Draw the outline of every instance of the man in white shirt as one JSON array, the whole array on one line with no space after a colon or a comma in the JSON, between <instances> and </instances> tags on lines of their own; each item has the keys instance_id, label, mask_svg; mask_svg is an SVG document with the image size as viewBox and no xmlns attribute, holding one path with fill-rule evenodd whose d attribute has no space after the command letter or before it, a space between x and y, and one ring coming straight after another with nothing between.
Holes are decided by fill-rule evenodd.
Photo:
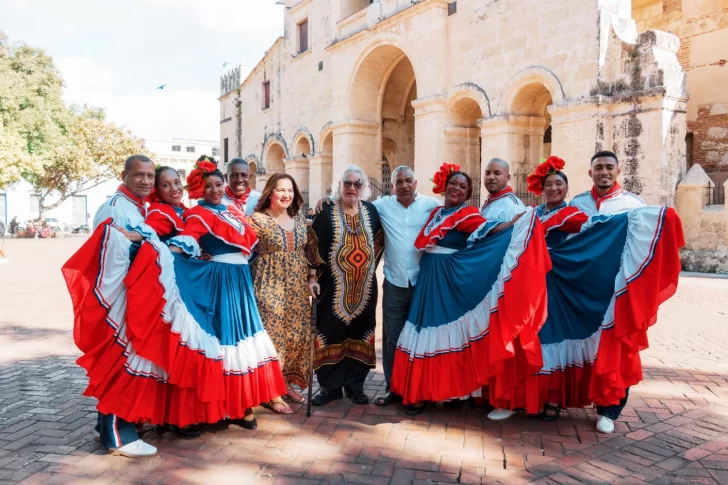
<instances>
[{"instance_id":1,"label":"man in white shirt","mask_svg":"<svg viewBox=\"0 0 728 485\"><path fill-rule=\"evenodd\" d=\"M222 203L226 205L232 205L247 215L251 215L254 212L260 197L261 193L252 189L249 185L251 174L248 162L241 158L234 158L227 164L225 178L227 184L223 196Z\"/></svg>"},{"instance_id":2,"label":"man in white shirt","mask_svg":"<svg viewBox=\"0 0 728 485\"><path fill-rule=\"evenodd\" d=\"M157 239L156 232L145 224L146 210L145 198L150 194L154 186L155 170L154 162L144 155L134 155L126 160L124 170L121 175L123 182L112 197L103 204L96 213L94 220L94 228L109 218L113 218L113 226L131 240L138 242L146 238ZM114 415L98 413L96 430L100 435L100 442L115 454L131 457L153 456L158 451L155 447L146 443L140 439L134 423L130 423Z\"/></svg>"},{"instance_id":3,"label":"man in white shirt","mask_svg":"<svg viewBox=\"0 0 728 485\"><path fill-rule=\"evenodd\" d=\"M569 204L576 207L588 216L599 214L612 214L626 211L632 209L645 206L645 202L638 196L623 189L616 180L621 172L617 156L612 151L601 151L592 156L589 174L594 183L592 189L575 196ZM628 400L629 387L625 391L625 396L618 405L602 406L597 405L596 409L599 416L596 427L599 433L610 434L615 430L614 421L618 419Z\"/></svg>"},{"instance_id":4,"label":"man in white shirt","mask_svg":"<svg viewBox=\"0 0 728 485\"><path fill-rule=\"evenodd\" d=\"M383 363L387 394L374 400L375 404L382 406L400 402L402 398L389 391L396 348L400 334L406 323L414 290L419 274L419 264L422 254L414 246L415 240L433 210L443 204L439 199L416 193L417 181L414 173L408 166L399 166L392 173L392 184L396 195L387 196L373 202L378 212L385 235L383 298Z\"/></svg>"},{"instance_id":5,"label":"man in white shirt","mask_svg":"<svg viewBox=\"0 0 728 485\"><path fill-rule=\"evenodd\" d=\"M442 205L441 201L435 198L417 193L417 179L412 169L406 166L399 166L392 171L391 179L396 195L386 196L373 202L377 210L383 227L385 240L384 257L383 307L383 364L386 383L386 395L375 399L374 403L381 406L401 402L401 397L390 392L390 384L395 353L398 339L407 319L414 290L419 274L419 264L422 254L414 246L415 240L434 209ZM316 213L320 212L322 203L330 203L330 198L325 198L318 202Z\"/></svg>"},{"instance_id":6,"label":"man in white shirt","mask_svg":"<svg viewBox=\"0 0 728 485\"><path fill-rule=\"evenodd\" d=\"M577 208L589 216L599 213L604 214L610 214L622 212L631 209L646 206L645 202L638 196L623 189L616 180L621 171L616 154L609 151L601 151L592 156L589 174L595 184L591 189L575 196L569 205Z\"/></svg>"},{"instance_id":7,"label":"man in white shirt","mask_svg":"<svg viewBox=\"0 0 728 485\"><path fill-rule=\"evenodd\" d=\"M488 164L484 173L484 185L489 194L481 209L481 213L486 219L505 223L512 221L515 216L525 211L525 206L521 200L516 197L508 183L511 177L509 164L506 161L499 158L492 158Z\"/></svg>"}]
</instances>

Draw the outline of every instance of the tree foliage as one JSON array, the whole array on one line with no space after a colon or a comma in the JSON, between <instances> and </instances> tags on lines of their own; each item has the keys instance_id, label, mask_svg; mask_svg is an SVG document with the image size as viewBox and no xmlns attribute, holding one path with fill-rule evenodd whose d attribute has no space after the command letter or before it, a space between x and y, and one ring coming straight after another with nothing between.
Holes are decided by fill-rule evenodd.
<instances>
[{"instance_id":1,"label":"tree foliage","mask_svg":"<svg viewBox=\"0 0 728 485\"><path fill-rule=\"evenodd\" d=\"M30 183L39 198L41 217L44 211L55 208L68 198L118 176L122 170L124 160L133 153L146 153L130 132L107 121L103 109L88 107L67 107L62 100L63 80L52 59L42 50L22 44L11 45L0 31L0 189L22 179Z\"/></svg>"}]
</instances>

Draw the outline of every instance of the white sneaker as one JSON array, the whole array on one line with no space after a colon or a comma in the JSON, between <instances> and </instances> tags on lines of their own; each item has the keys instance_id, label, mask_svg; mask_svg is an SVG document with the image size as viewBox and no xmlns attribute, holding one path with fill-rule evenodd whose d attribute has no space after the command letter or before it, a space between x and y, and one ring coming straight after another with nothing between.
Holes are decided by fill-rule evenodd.
<instances>
[{"instance_id":1,"label":"white sneaker","mask_svg":"<svg viewBox=\"0 0 728 485\"><path fill-rule=\"evenodd\" d=\"M610 434L614 432L615 428L614 423L611 419L604 416L600 416L598 422L597 420L596 429L597 431L604 434Z\"/></svg>"},{"instance_id":2,"label":"white sneaker","mask_svg":"<svg viewBox=\"0 0 728 485\"><path fill-rule=\"evenodd\" d=\"M509 419L514 413L514 411L506 409L495 409L488 413L487 418L492 421L503 421Z\"/></svg>"},{"instance_id":3,"label":"white sneaker","mask_svg":"<svg viewBox=\"0 0 728 485\"><path fill-rule=\"evenodd\" d=\"M119 448L110 448L109 450L112 455L118 455L135 458L136 457L143 457L152 456L157 453L157 448L144 442L140 439Z\"/></svg>"}]
</instances>

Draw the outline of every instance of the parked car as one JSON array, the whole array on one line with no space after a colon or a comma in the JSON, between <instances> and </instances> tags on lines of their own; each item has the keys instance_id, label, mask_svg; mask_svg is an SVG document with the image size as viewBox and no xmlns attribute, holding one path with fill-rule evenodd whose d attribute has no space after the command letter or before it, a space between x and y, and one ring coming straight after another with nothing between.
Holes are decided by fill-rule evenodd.
<instances>
[{"instance_id":1,"label":"parked car","mask_svg":"<svg viewBox=\"0 0 728 485\"><path fill-rule=\"evenodd\" d=\"M66 227L64 223L56 218L52 217L47 217L46 219L45 217L45 222L52 230L57 231L65 231Z\"/></svg>"}]
</instances>

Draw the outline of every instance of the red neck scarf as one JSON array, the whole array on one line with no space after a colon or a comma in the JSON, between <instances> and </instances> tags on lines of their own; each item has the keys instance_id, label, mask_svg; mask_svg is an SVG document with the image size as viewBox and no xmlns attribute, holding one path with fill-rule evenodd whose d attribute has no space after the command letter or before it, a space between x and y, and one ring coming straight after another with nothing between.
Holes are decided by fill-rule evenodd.
<instances>
[{"instance_id":1,"label":"red neck scarf","mask_svg":"<svg viewBox=\"0 0 728 485\"><path fill-rule=\"evenodd\" d=\"M485 209L487 205L505 196L510 193L513 193L512 187L508 186L495 194L490 194L486 200L481 208L481 211Z\"/></svg>"},{"instance_id":2,"label":"red neck scarf","mask_svg":"<svg viewBox=\"0 0 728 485\"><path fill-rule=\"evenodd\" d=\"M118 187L117 191L136 205L142 214L146 216L146 210L145 201L137 196L132 192L123 184Z\"/></svg>"},{"instance_id":3,"label":"red neck scarf","mask_svg":"<svg viewBox=\"0 0 728 485\"><path fill-rule=\"evenodd\" d=\"M250 187L247 188L243 195L239 197L233 193L229 186L226 186L225 193L229 198L233 200L237 208L245 212L246 204L248 198L252 190Z\"/></svg>"},{"instance_id":4,"label":"red neck scarf","mask_svg":"<svg viewBox=\"0 0 728 485\"><path fill-rule=\"evenodd\" d=\"M606 200L616 197L622 194L623 190L619 183L616 181L607 194L602 197L598 196L595 185L591 190L591 195L596 204L597 209L600 209L601 203Z\"/></svg>"}]
</instances>

